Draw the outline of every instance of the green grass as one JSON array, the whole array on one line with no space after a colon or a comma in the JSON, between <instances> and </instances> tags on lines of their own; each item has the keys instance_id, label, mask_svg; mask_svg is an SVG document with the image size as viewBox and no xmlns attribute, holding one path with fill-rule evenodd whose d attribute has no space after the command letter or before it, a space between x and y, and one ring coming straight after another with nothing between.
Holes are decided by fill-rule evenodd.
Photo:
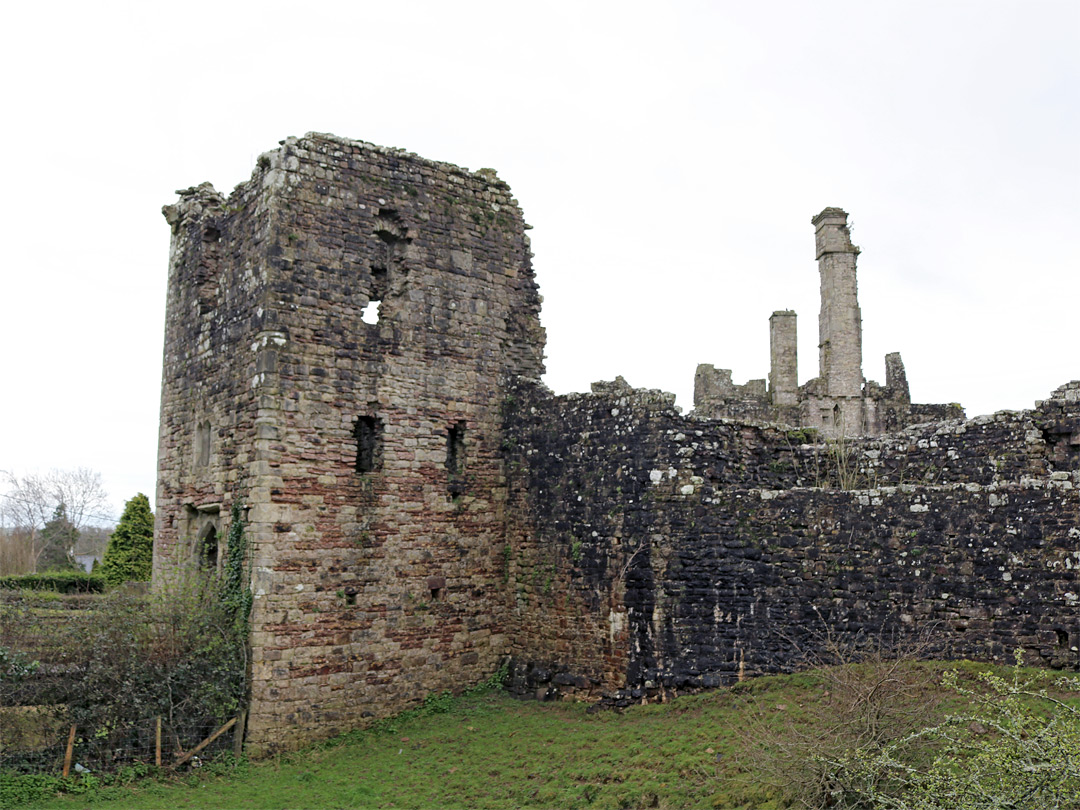
<instances>
[{"instance_id":1,"label":"green grass","mask_svg":"<svg viewBox=\"0 0 1080 810\"><path fill-rule=\"evenodd\" d=\"M782 677L758 678L733 688L615 712L586 713L586 704L522 702L497 692L429 701L428 710L275 759L232 766L217 764L167 780L145 780L123 787L97 787L82 795L61 795L33 806L43 808L101 807L118 808L525 808L777 808L785 806L758 768L751 739L815 726L835 684L820 670ZM927 676L921 688L936 691L941 672L952 664L918 664ZM958 697L951 692L929 715L956 709ZM965 683L984 666L962 664Z\"/></svg>"}]
</instances>

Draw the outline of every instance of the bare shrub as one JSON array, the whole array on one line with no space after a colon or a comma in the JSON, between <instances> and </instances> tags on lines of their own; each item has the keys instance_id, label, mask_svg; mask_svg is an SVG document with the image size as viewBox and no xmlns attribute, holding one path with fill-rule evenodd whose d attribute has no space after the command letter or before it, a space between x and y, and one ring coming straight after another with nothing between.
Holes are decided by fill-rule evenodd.
<instances>
[{"instance_id":1,"label":"bare shrub","mask_svg":"<svg viewBox=\"0 0 1080 810\"><path fill-rule=\"evenodd\" d=\"M932 742L915 734L942 698L931 670L919 664L921 654L930 644L929 638L897 640L862 635L840 642L828 628L816 637L815 651L798 654L813 670L807 674L807 684L813 696L798 707L783 706L781 711L762 695L751 697L747 705L747 719L743 739L744 756L756 777L790 806L810 808L860 808L861 804L844 804L846 796L867 794L866 786L845 785L844 779L872 780L872 792L887 792L895 775L887 770L859 772L841 766L858 753L904 748L905 755L915 762L931 757Z\"/></svg>"}]
</instances>

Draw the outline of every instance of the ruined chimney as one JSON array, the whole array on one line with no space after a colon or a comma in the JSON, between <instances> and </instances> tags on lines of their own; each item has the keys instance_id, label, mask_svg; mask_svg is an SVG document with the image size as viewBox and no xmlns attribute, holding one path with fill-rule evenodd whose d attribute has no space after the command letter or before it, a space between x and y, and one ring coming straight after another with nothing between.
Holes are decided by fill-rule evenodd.
<instances>
[{"instance_id":1,"label":"ruined chimney","mask_svg":"<svg viewBox=\"0 0 1080 810\"><path fill-rule=\"evenodd\" d=\"M885 355L886 379L886 387L889 391L892 398L910 403L910 394L904 365L900 353L894 352Z\"/></svg>"},{"instance_id":2,"label":"ruined chimney","mask_svg":"<svg viewBox=\"0 0 1080 810\"><path fill-rule=\"evenodd\" d=\"M821 285L821 307L819 319L819 373L826 386L828 395L834 397L861 397L864 380L861 365L861 315L857 299L856 260L860 249L851 243L846 212L838 208L827 208L811 220L816 230L816 256L819 266Z\"/></svg>"},{"instance_id":3,"label":"ruined chimney","mask_svg":"<svg viewBox=\"0 0 1080 810\"><path fill-rule=\"evenodd\" d=\"M771 401L774 406L798 404L797 346L796 314L793 310L775 311L770 318L770 341L771 363L769 378L769 393Z\"/></svg>"}]
</instances>

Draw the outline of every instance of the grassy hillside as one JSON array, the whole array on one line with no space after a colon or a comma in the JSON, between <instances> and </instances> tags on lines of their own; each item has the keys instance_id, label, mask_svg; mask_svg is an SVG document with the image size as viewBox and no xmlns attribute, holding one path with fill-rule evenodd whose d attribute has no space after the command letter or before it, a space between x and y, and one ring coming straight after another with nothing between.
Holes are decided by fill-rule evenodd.
<instances>
[{"instance_id":1,"label":"grassy hillside","mask_svg":"<svg viewBox=\"0 0 1080 810\"><path fill-rule=\"evenodd\" d=\"M633 706L622 712L590 712L585 704L522 702L496 692L458 698L436 697L412 715L283 758L228 767L213 764L167 781L145 781L125 786L93 786L87 794L61 796L35 807L78 808L93 803L111 808L339 808L368 807L425 808L649 808L775 808L792 806L802 785L811 790L815 772L803 754L809 750L827 753L877 731L919 726L964 706L965 697L939 686L945 664L908 664L893 670L852 667L752 680L731 689L678 698L662 705ZM973 684L981 665L962 664L961 682Z\"/></svg>"}]
</instances>

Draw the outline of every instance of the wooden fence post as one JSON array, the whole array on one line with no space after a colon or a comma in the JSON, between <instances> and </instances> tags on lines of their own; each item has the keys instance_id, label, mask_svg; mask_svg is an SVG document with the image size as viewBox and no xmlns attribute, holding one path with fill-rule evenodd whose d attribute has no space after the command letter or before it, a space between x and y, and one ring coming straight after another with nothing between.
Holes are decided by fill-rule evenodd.
<instances>
[{"instance_id":1,"label":"wooden fence post","mask_svg":"<svg viewBox=\"0 0 1080 810\"><path fill-rule=\"evenodd\" d=\"M162 725L161 715L156 717L156 731L155 754L155 763L157 767L161 767L161 760L162 762L161 751Z\"/></svg>"},{"instance_id":2,"label":"wooden fence post","mask_svg":"<svg viewBox=\"0 0 1080 810\"><path fill-rule=\"evenodd\" d=\"M65 778L69 776L73 754L73 748L76 732L76 727L74 724L70 730L69 737L67 743L64 762L63 766L62 775Z\"/></svg>"},{"instance_id":3,"label":"wooden fence post","mask_svg":"<svg viewBox=\"0 0 1080 810\"><path fill-rule=\"evenodd\" d=\"M176 759L171 767L178 767L186 762L210 744L235 724L237 723L238 718L234 717L220 728L190 751Z\"/></svg>"},{"instance_id":4,"label":"wooden fence post","mask_svg":"<svg viewBox=\"0 0 1080 810\"><path fill-rule=\"evenodd\" d=\"M240 715L234 730L234 757L237 761L241 758L243 749L243 741L246 728L247 710L243 710Z\"/></svg>"}]
</instances>

